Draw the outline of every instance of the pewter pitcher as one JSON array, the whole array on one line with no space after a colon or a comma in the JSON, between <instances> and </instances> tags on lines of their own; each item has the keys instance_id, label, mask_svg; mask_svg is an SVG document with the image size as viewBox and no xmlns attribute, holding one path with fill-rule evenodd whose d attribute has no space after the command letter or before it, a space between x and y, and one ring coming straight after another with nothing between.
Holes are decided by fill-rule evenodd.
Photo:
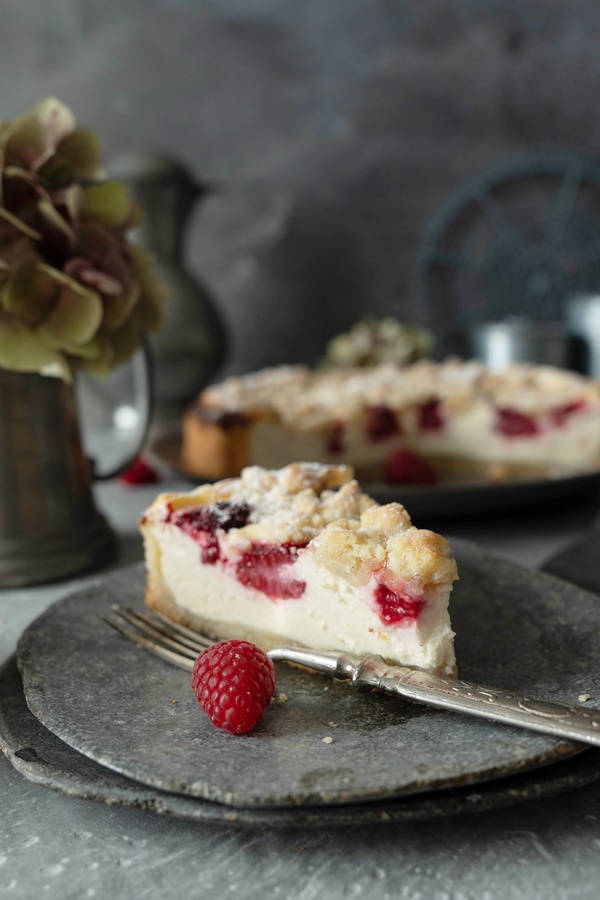
<instances>
[{"instance_id":1,"label":"pewter pitcher","mask_svg":"<svg viewBox=\"0 0 600 900\"><path fill-rule=\"evenodd\" d=\"M148 349L144 346L128 364L136 387L130 410L136 414L138 423L128 442L123 444L113 465L101 473L88 456L80 425L82 419L81 400L86 396L59 378L0 369L0 588L24 586L64 578L105 563L113 555L115 540L112 528L95 506L93 487L94 480L112 478L131 463L145 442L152 414L151 363Z\"/></svg>"},{"instance_id":2,"label":"pewter pitcher","mask_svg":"<svg viewBox=\"0 0 600 900\"><path fill-rule=\"evenodd\" d=\"M154 374L155 418L160 422L178 422L184 409L213 378L225 360L228 347L228 335L217 307L206 287L188 272L184 257L185 232L189 215L207 192L206 187L196 181L184 167L174 160L157 154L148 153L123 156L111 164L111 174L125 183L144 211L143 221L131 234L133 240L154 253L156 269L167 286L168 292L163 325L159 332L150 336Z\"/></svg>"},{"instance_id":3,"label":"pewter pitcher","mask_svg":"<svg viewBox=\"0 0 600 900\"><path fill-rule=\"evenodd\" d=\"M64 577L105 561L113 550L113 534L104 518L96 509L92 492L92 469L82 447L74 390L60 379L33 374L0 370L0 587L32 584Z\"/></svg>"}]
</instances>

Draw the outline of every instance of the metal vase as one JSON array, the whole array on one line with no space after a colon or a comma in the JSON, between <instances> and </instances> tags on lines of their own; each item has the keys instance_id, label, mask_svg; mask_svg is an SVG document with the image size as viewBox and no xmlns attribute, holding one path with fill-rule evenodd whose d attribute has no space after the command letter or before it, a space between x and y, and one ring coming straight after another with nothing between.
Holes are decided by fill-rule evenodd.
<instances>
[{"instance_id":1,"label":"metal vase","mask_svg":"<svg viewBox=\"0 0 600 900\"><path fill-rule=\"evenodd\" d=\"M111 557L115 547L114 535L106 521L96 508L92 490L93 472L83 450L74 389L58 378L0 370L0 587L18 587L64 578L101 564Z\"/></svg>"},{"instance_id":2,"label":"metal vase","mask_svg":"<svg viewBox=\"0 0 600 900\"><path fill-rule=\"evenodd\" d=\"M155 267L167 287L168 293L164 321L160 330L149 337L155 369L154 393L155 397L155 417L162 423L178 423L185 408L194 401L199 391L210 382L225 360L229 341L225 325L209 291L196 275L188 273L184 257L185 237L188 219L192 211L208 192L180 163L168 157L151 153L125 155L111 163L111 174L125 184L144 211L143 219L131 234L132 239L153 253Z\"/></svg>"}]
</instances>

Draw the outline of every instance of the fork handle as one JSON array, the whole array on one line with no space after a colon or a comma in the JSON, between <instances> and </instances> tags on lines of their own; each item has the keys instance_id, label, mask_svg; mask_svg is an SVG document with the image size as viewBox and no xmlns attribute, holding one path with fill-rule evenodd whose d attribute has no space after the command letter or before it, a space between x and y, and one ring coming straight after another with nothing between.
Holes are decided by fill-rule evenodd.
<instances>
[{"instance_id":1,"label":"fork handle","mask_svg":"<svg viewBox=\"0 0 600 900\"><path fill-rule=\"evenodd\" d=\"M590 708L524 696L508 691L491 688L414 669L389 666L379 657L368 657L357 668L352 680L358 688L373 687L433 706L473 715L549 734L574 741L600 746L600 711Z\"/></svg>"}]
</instances>

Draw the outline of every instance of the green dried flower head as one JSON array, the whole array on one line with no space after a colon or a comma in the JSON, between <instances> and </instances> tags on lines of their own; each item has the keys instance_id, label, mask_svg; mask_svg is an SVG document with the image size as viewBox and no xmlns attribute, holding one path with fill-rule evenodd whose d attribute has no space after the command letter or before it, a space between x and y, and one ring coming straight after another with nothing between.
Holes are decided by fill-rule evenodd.
<instances>
[{"instance_id":1,"label":"green dried flower head","mask_svg":"<svg viewBox=\"0 0 600 900\"><path fill-rule=\"evenodd\" d=\"M392 317L386 317L380 320L368 316L354 325L348 332L337 335L328 343L322 365L326 367L347 366L373 366L388 362L406 365L431 354L434 344L433 335L428 330L403 323Z\"/></svg>"},{"instance_id":2,"label":"green dried flower head","mask_svg":"<svg viewBox=\"0 0 600 900\"><path fill-rule=\"evenodd\" d=\"M77 127L72 111L55 98L47 98L17 120L0 123L0 368L54 375L70 381L76 368L84 367L101 374L126 361L138 348L144 331L155 331L161 326L164 289L154 270L151 257L128 239L129 228L139 223L140 213L121 183L106 179L102 170L99 143L94 133Z\"/></svg>"}]
</instances>

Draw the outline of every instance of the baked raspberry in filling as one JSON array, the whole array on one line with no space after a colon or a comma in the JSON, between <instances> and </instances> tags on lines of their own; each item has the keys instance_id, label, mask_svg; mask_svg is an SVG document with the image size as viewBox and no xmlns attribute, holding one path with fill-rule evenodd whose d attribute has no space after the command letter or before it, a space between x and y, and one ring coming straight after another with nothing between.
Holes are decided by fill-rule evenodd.
<instances>
[{"instance_id":1,"label":"baked raspberry in filling","mask_svg":"<svg viewBox=\"0 0 600 900\"><path fill-rule=\"evenodd\" d=\"M272 544L253 545L250 550L242 554L241 558L235 565L235 576L241 584L261 591L272 599L295 599L302 596L306 588L306 582L302 580L288 577L285 569L296 562L299 547L290 543L285 543L280 545Z\"/></svg>"},{"instance_id":2,"label":"baked raspberry in filling","mask_svg":"<svg viewBox=\"0 0 600 900\"><path fill-rule=\"evenodd\" d=\"M345 426L341 423L335 423L332 427L328 435L326 443L326 451L332 456L339 456L343 454L345 450Z\"/></svg>"},{"instance_id":3,"label":"baked raspberry in filling","mask_svg":"<svg viewBox=\"0 0 600 900\"><path fill-rule=\"evenodd\" d=\"M384 405L370 406L367 411L366 433L369 439L373 442L378 442L402 433L395 412L390 408Z\"/></svg>"},{"instance_id":4,"label":"baked raspberry in filling","mask_svg":"<svg viewBox=\"0 0 600 900\"><path fill-rule=\"evenodd\" d=\"M241 502L219 501L218 502L205 506L187 508L182 510L169 509L166 521L171 522L188 534L196 539L202 534L214 534L219 529L226 532L233 528L242 528L249 522L251 510L248 504Z\"/></svg>"},{"instance_id":5,"label":"baked raspberry in filling","mask_svg":"<svg viewBox=\"0 0 600 900\"><path fill-rule=\"evenodd\" d=\"M299 546L289 542L278 544L271 543L254 544L238 558L231 558L225 553L218 536L218 529L225 533L233 528L242 528L249 522L251 509L246 503L232 503L228 501L221 501L204 507L192 508L179 511L169 510L166 521L178 527L199 545L202 563L209 565L222 564L242 585L259 590L272 599L291 599L301 597L306 587L305 581L288 576L286 569L296 562Z\"/></svg>"},{"instance_id":6,"label":"baked raspberry in filling","mask_svg":"<svg viewBox=\"0 0 600 900\"><path fill-rule=\"evenodd\" d=\"M529 437L538 434L539 430L538 425L533 417L510 408L498 408L496 411L496 421L494 426L494 430L506 437Z\"/></svg>"},{"instance_id":7,"label":"baked raspberry in filling","mask_svg":"<svg viewBox=\"0 0 600 900\"><path fill-rule=\"evenodd\" d=\"M495 430L506 437L533 437L550 428L562 428L572 416L585 410L586 405L583 399L552 408L547 413L543 420L539 420L532 416L510 408L497 408L496 415Z\"/></svg>"},{"instance_id":8,"label":"baked raspberry in filling","mask_svg":"<svg viewBox=\"0 0 600 900\"><path fill-rule=\"evenodd\" d=\"M375 609L383 624L387 626L409 626L415 622L425 605L425 600L423 596L413 597L401 591L396 591L382 583L377 583L373 595Z\"/></svg>"},{"instance_id":9,"label":"baked raspberry in filling","mask_svg":"<svg viewBox=\"0 0 600 900\"><path fill-rule=\"evenodd\" d=\"M222 560L219 540L216 533L218 529L226 532L233 528L242 528L248 523L250 515L250 507L244 503L234 503L227 501L220 501L204 507L196 507L177 511L170 508L165 520L175 525L191 537L199 544L201 552L201 559L204 564L215 564Z\"/></svg>"},{"instance_id":10,"label":"baked raspberry in filling","mask_svg":"<svg viewBox=\"0 0 600 900\"><path fill-rule=\"evenodd\" d=\"M421 431L438 431L442 429L445 423L442 411L442 405L440 399L432 399L422 404L419 408L418 421L418 426Z\"/></svg>"},{"instance_id":11,"label":"baked raspberry in filling","mask_svg":"<svg viewBox=\"0 0 600 900\"><path fill-rule=\"evenodd\" d=\"M588 407L584 400L579 400L556 407L550 411L550 420L553 425L557 427L563 426L569 419L573 415L577 413L582 412Z\"/></svg>"}]
</instances>

